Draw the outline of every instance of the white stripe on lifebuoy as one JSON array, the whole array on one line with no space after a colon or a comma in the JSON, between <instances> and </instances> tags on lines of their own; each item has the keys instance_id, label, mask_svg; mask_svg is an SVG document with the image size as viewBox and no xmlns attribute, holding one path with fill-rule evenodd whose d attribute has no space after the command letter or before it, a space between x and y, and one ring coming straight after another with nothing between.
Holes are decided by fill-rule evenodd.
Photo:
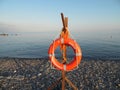
<instances>
[{"instance_id":1,"label":"white stripe on lifebuoy","mask_svg":"<svg viewBox=\"0 0 120 90\"><path fill-rule=\"evenodd\" d=\"M76 53L76 56L81 56L83 54L79 53Z\"/></svg>"},{"instance_id":2,"label":"white stripe on lifebuoy","mask_svg":"<svg viewBox=\"0 0 120 90\"><path fill-rule=\"evenodd\" d=\"M64 66L64 71L66 71L66 63Z\"/></svg>"},{"instance_id":3,"label":"white stripe on lifebuoy","mask_svg":"<svg viewBox=\"0 0 120 90\"><path fill-rule=\"evenodd\" d=\"M61 39L61 43L63 44L64 43L64 39L62 37Z\"/></svg>"},{"instance_id":4,"label":"white stripe on lifebuoy","mask_svg":"<svg viewBox=\"0 0 120 90\"><path fill-rule=\"evenodd\" d=\"M50 58L52 56L55 56L55 54L49 54Z\"/></svg>"}]
</instances>

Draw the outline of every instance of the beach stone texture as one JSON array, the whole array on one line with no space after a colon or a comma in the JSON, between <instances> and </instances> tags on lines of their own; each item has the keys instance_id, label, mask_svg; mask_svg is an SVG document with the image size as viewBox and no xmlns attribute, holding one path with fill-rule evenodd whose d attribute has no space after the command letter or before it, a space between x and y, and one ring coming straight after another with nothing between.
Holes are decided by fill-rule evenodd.
<instances>
[{"instance_id":1,"label":"beach stone texture","mask_svg":"<svg viewBox=\"0 0 120 90\"><path fill-rule=\"evenodd\" d=\"M48 87L61 76L61 71L54 69L47 58L46 59L44 58L39 59L37 58L30 58L32 59L26 58L0 58L0 90L47 90ZM66 75L70 81L71 80L78 88L78 90L120 90L120 60L82 60L79 66L74 70L69 72L68 71ZM61 83L60 83L53 89L56 90L61 90ZM66 90L73 90L67 83L66 85Z\"/></svg>"}]
</instances>

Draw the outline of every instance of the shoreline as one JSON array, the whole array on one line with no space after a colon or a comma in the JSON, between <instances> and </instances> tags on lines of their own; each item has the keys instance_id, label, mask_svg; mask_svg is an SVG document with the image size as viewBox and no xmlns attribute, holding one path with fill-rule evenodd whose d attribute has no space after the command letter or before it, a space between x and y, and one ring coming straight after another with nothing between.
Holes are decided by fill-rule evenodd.
<instances>
[{"instance_id":1,"label":"shoreline","mask_svg":"<svg viewBox=\"0 0 120 90\"><path fill-rule=\"evenodd\" d=\"M83 55L82 60L95 60L96 62L96 60L109 61L120 61L120 57L113 57L107 58L105 57L101 58L97 57L99 58L88 57L84 57ZM24 59L28 60L32 60L41 59L49 60L49 57L45 56L47 57L36 57L38 58L32 57L0 57L0 61L2 59L18 59L23 60L21 59L25 60ZM73 58L71 57L69 58L67 59L69 59ZM57 57L60 58L62 57Z\"/></svg>"},{"instance_id":2,"label":"shoreline","mask_svg":"<svg viewBox=\"0 0 120 90\"><path fill-rule=\"evenodd\" d=\"M61 76L61 72L59 70L53 69L52 70L51 65L48 59L49 58L13 58L7 57L5 58L0 58L0 89L7 90L9 87L9 90L46 90L48 86L50 86L55 80ZM120 64L120 60L82 60L79 66L79 68L67 73L67 77L78 87L78 90L119 90L120 88L120 67L119 69ZM56 88L56 90L60 90L61 88L61 84L59 84ZM68 85L66 85L66 89L70 89L72 88Z\"/></svg>"}]
</instances>

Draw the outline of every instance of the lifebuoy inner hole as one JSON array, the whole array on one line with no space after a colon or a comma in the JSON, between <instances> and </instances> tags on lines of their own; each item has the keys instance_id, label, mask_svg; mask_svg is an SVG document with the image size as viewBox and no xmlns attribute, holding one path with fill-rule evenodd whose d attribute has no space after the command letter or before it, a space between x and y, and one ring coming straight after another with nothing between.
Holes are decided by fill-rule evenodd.
<instances>
[{"instance_id":1,"label":"lifebuoy inner hole","mask_svg":"<svg viewBox=\"0 0 120 90\"><path fill-rule=\"evenodd\" d=\"M73 48L69 45L67 45L66 50L67 64L71 62L75 56L75 53ZM61 63L63 59L62 57L62 53L64 53L60 50L60 46L58 46L55 50L54 52L55 56L56 59Z\"/></svg>"}]
</instances>

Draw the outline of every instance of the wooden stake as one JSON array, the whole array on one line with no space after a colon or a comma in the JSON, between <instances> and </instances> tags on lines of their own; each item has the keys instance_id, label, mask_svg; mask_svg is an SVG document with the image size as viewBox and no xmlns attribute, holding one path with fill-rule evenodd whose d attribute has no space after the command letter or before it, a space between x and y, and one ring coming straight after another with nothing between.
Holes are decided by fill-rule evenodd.
<instances>
[{"instance_id":1,"label":"wooden stake","mask_svg":"<svg viewBox=\"0 0 120 90\"><path fill-rule=\"evenodd\" d=\"M65 90L65 73L67 72L63 71L62 72L62 90Z\"/></svg>"},{"instance_id":2,"label":"wooden stake","mask_svg":"<svg viewBox=\"0 0 120 90\"><path fill-rule=\"evenodd\" d=\"M63 79L61 78L59 78L59 79L55 81L52 85L53 86L48 87L48 90L53 90L54 88L55 87L56 87L58 83Z\"/></svg>"},{"instance_id":3,"label":"wooden stake","mask_svg":"<svg viewBox=\"0 0 120 90\"><path fill-rule=\"evenodd\" d=\"M65 78L66 82L75 90L78 90L76 86L66 77Z\"/></svg>"},{"instance_id":4,"label":"wooden stake","mask_svg":"<svg viewBox=\"0 0 120 90\"><path fill-rule=\"evenodd\" d=\"M63 26L65 29L65 21L63 13L61 13L61 15Z\"/></svg>"},{"instance_id":5,"label":"wooden stake","mask_svg":"<svg viewBox=\"0 0 120 90\"><path fill-rule=\"evenodd\" d=\"M68 27L68 17L65 17L65 27Z\"/></svg>"}]
</instances>

